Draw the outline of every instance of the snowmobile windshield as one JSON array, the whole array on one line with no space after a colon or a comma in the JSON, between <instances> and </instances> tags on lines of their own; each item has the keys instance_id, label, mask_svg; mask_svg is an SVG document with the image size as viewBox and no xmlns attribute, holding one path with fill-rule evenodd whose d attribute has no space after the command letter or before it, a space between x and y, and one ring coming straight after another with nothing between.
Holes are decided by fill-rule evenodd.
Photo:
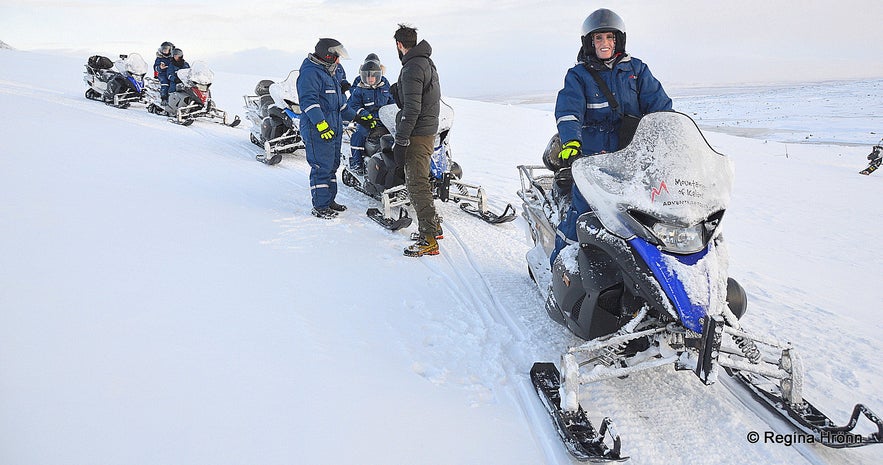
<instances>
[{"instance_id":1,"label":"snowmobile windshield","mask_svg":"<svg viewBox=\"0 0 883 465\"><path fill-rule=\"evenodd\" d=\"M191 66L187 79L192 82L197 84L210 85L213 81L213 72L208 67L206 63L201 61L196 61ZM180 70L179 73L186 70Z\"/></svg>"},{"instance_id":2,"label":"snowmobile windshield","mask_svg":"<svg viewBox=\"0 0 883 465\"><path fill-rule=\"evenodd\" d=\"M140 54L134 53L129 54L125 61L126 70L133 76L141 76L145 75L148 71L148 65L143 59Z\"/></svg>"},{"instance_id":3,"label":"snowmobile windshield","mask_svg":"<svg viewBox=\"0 0 883 465\"><path fill-rule=\"evenodd\" d=\"M689 227L704 222L728 206L733 179L733 166L728 158L712 149L692 119L685 114L674 112L660 112L647 115L641 119L632 142L626 147L616 152L586 156L574 162L572 169L574 181L605 227L615 234L625 239L630 239L640 232L627 212L638 212L668 224Z\"/></svg>"},{"instance_id":4,"label":"snowmobile windshield","mask_svg":"<svg viewBox=\"0 0 883 465\"><path fill-rule=\"evenodd\" d=\"M395 136L396 117L399 110L397 104L389 104L380 108L379 115L381 122ZM443 100L440 100L439 127L437 134L451 129L454 117L454 109Z\"/></svg>"},{"instance_id":5,"label":"snowmobile windshield","mask_svg":"<svg viewBox=\"0 0 883 465\"><path fill-rule=\"evenodd\" d=\"M297 92L296 83L299 74L299 70L292 70L284 80L270 86L269 91L276 106L281 109L290 108L297 113L301 112L298 106L299 101Z\"/></svg>"}]
</instances>

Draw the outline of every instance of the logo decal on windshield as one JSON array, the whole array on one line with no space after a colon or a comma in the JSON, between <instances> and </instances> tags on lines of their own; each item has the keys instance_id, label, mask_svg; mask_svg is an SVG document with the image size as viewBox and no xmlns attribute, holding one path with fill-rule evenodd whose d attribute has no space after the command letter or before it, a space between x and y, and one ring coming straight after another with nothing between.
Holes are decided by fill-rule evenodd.
<instances>
[{"instance_id":1,"label":"logo decal on windshield","mask_svg":"<svg viewBox=\"0 0 883 465\"><path fill-rule=\"evenodd\" d=\"M655 188L651 188L651 202L654 202L656 197L660 195L664 192L667 194L669 193L668 189L666 185L665 181L662 181L658 189L654 187Z\"/></svg>"}]
</instances>

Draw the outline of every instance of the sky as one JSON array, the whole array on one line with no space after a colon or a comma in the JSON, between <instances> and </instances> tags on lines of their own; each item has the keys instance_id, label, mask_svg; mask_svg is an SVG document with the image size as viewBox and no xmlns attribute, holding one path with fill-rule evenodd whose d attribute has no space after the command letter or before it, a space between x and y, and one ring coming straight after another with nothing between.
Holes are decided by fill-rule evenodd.
<instances>
[{"instance_id":1,"label":"sky","mask_svg":"<svg viewBox=\"0 0 883 465\"><path fill-rule=\"evenodd\" d=\"M0 0L0 39L19 50L63 50L82 55L139 52L150 60L161 41L170 40L183 49L188 60L204 59L216 69L281 78L299 65L321 36L339 39L354 57L342 63L352 77L366 54L379 54L393 78L399 69L391 36L400 21L418 28L419 37L431 43L445 94L464 97L552 93L562 86L564 73L575 62L582 22L596 8L605 7L616 11L627 24L627 51L648 63L652 72L667 86L711 86L735 84L797 82L883 77L883 42L879 35L883 3L872 0L821 1L817 0L750 0L732 1L682 0L589 2L569 0L533 1L444 0L429 2L407 0L245 1L219 0L148 1L84 0L55 1L35 0Z\"/></svg>"}]
</instances>

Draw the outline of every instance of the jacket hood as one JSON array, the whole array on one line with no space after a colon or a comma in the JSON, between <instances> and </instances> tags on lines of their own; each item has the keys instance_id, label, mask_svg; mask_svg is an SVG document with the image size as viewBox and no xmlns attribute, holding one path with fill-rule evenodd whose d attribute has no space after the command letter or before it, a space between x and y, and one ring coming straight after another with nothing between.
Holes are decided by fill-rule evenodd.
<instances>
[{"instance_id":1,"label":"jacket hood","mask_svg":"<svg viewBox=\"0 0 883 465\"><path fill-rule=\"evenodd\" d=\"M403 64L409 60L416 57L420 57L429 58L432 52L432 48L429 43L424 40L422 40L412 48L403 56L402 61Z\"/></svg>"},{"instance_id":2,"label":"jacket hood","mask_svg":"<svg viewBox=\"0 0 883 465\"><path fill-rule=\"evenodd\" d=\"M314 54L310 52L307 59L310 63L314 64L324 69L328 73L333 75L336 69L340 65L337 63L328 63L323 60Z\"/></svg>"}]
</instances>

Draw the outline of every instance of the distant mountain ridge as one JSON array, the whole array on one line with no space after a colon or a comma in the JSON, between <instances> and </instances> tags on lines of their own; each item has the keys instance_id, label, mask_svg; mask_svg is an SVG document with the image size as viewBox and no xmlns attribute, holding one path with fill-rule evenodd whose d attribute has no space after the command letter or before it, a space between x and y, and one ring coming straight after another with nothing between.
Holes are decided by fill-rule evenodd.
<instances>
[{"instance_id":1,"label":"distant mountain ridge","mask_svg":"<svg viewBox=\"0 0 883 465\"><path fill-rule=\"evenodd\" d=\"M1 40L0 41L0 49L8 49L13 50L15 49Z\"/></svg>"}]
</instances>

